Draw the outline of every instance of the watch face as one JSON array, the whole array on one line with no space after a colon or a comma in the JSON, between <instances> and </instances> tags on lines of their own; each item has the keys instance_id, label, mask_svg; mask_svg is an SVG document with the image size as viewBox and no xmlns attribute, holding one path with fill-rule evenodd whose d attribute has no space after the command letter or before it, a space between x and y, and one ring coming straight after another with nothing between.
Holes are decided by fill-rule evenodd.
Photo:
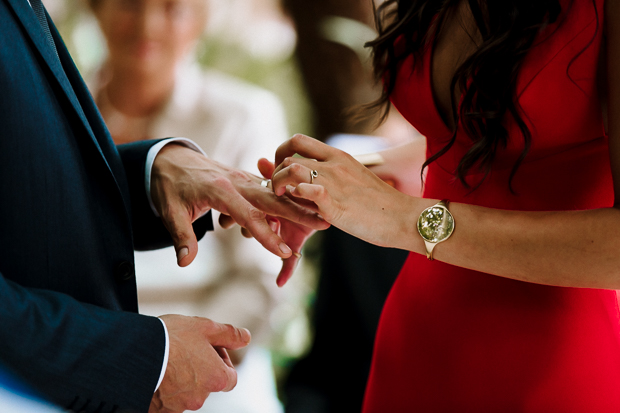
<instances>
[{"instance_id":1,"label":"watch face","mask_svg":"<svg viewBox=\"0 0 620 413\"><path fill-rule=\"evenodd\" d=\"M419 233L426 241L434 243L440 242L446 240L452 233L454 229L454 220L451 213L445 207L437 206L435 205L424 210L420 216L417 224Z\"/></svg>"}]
</instances>

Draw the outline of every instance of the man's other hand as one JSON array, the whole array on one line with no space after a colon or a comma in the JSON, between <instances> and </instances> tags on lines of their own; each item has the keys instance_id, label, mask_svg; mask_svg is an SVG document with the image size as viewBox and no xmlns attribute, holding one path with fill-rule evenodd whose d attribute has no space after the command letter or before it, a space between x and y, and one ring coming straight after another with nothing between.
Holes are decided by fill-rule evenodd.
<instances>
[{"instance_id":1,"label":"man's other hand","mask_svg":"<svg viewBox=\"0 0 620 413\"><path fill-rule=\"evenodd\" d=\"M198 410L211 392L230 391L236 386L237 375L226 349L234 350L246 346L250 341L251 337L248 330L214 322L205 318L174 315L165 315L160 317L165 322L169 337L169 359L164 377L150 404L149 413L178 413L188 410Z\"/></svg>"}]
</instances>

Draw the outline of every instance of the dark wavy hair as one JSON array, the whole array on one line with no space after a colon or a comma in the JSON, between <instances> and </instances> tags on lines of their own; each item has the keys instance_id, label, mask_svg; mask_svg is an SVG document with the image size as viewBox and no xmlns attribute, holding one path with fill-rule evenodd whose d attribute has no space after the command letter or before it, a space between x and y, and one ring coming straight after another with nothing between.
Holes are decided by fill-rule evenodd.
<instances>
[{"instance_id":1,"label":"dark wavy hair","mask_svg":"<svg viewBox=\"0 0 620 413\"><path fill-rule=\"evenodd\" d=\"M468 2L482 40L480 46L457 70L451 82L452 116L457 126L459 118L466 133L472 142L472 146L459 162L455 175L468 189L472 187L466 180L467 173L474 167L485 175L474 186L472 190L477 188L488 175L498 149L505 148L509 137L503 121L508 113L514 119L521 133L524 147L522 153L513 166L508 184L513 194L512 181L514 175L527 154L531 145L531 134L520 112L515 94L517 76L524 58L542 29L548 25L559 21L562 10L558 0L463 0ZM379 36L366 45L372 48L374 69L377 80L384 82L383 94L373 106L378 107L385 105L384 119L389 111L389 98L395 87L397 69L400 63L410 55L415 59L419 59L423 49L440 28L446 16L458 6L460 0L387 0L375 9L375 18ZM456 130L444 148L426 160L422 170L447 152L456 141ZM458 109L453 95L457 85L462 92L462 104ZM395 41L401 36L405 46L403 50L395 47Z\"/></svg>"}]
</instances>

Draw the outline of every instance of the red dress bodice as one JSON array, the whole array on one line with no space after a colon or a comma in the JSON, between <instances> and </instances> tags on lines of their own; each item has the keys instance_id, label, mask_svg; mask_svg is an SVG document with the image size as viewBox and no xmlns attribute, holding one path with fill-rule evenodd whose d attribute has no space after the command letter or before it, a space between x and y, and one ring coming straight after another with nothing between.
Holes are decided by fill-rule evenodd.
<instances>
[{"instance_id":1,"label":"red dress bodice","mask_svg":"<svg viewBox=\"0 0 620 413\"><path fill-rule=\"evenodd\" d=\"M378 329L372 366L364 406L364 413L438 412L620 412L620 317L616 291L553 287L511 280L453 266L411 253L386 302ZM524 148L521 133L513 120L505 119L510 138L507 148L498 150L491 172L476 191L465 187L453 176L459 161L471 146L471 140L458 125L455 145L428 168L423 196L494 208L529 211L576 210L610 207L614 202L607 141L597 87L597 75L603 36L604 1L576 0L569 9L567 0L561 0L564 14L553 24L544 29L523 62L517 82L517 97L522 115L532 135L532 147L513 179L514 194L508 186L511 169ZM394 105L427 139L427 156L441 150L452 135L440 116L433 99L430 76L432 50L430 45L415 63L411 57L402 63L392 98ZM468 182L476 185L482 176L474 171L467 176Z\"/></svg>"}]
</instances>

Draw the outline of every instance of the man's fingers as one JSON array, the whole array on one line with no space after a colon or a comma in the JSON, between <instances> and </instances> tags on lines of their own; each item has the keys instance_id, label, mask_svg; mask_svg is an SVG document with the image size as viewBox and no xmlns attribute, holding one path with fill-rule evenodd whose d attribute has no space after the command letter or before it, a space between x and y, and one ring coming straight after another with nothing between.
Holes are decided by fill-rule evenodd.
<instances>
[{"instance_id":1,"label":"man's fingers","mask_svg":"<svg viewBox=\"0 0 620 413\"><path fill-rule=\"evenodd\" d=\"M184 267L190 264L196 256L198 248L196 236L193 229L190 215L186 209L170 207L162 217L164 224L170 233L172 237L177 256L177 262L180 267Z\"/></svg>"},{"instance_id":2,"label":"man's fingers","mask_svg":"<svg viewBox=\"0 0 620 413\"><path fill-rule=\"evenodd\" d=\"M276 218L269 216L267 217L267 221L271 229L274 233L279 234L281 225L279 220Z\"/></svg>"},{"instance_id":3,"label":"man's fingers","mask_svg":"<svg viewBox=\"0 0 620 413\"><path fill-rule=\"evenodd\" d=\"M227 381L225 386L220 391L224 392L228 392L232 390L236 386L237 382L237 374L236 370L232 367L226 366L225 372L226 372L227 377Z\"/></svg>"},{"instance_id":4,"label":"man's fingers","mask_svg":"<svg viewBox=\"0 0 620 413\"><path fill-rule=\"evenodd\" d=\"M312 203L292 201L288 196L277 197L273 194L273 199L269 199L268 202L263 202L258 206L267 214L274 217L283 218L298 224L317 230L323 230L329 227L329 224L324 221L318 214L318 209ZM236 221L241 225L249 229L249 227ZM251 231L254 235L256 239L256 233Z\"/></svg>"},{"instance_id":5,"label":"man's fingers","mask_svg":"<svg viewBox=\"0 0 620 413\"><path fill-rule=\"evenodd\" d=\"M218 220L221 227L227 229L236 224L234 220L229 216L222 214ZM277 234L279 226L277 220L271 220L267 219L269 226L273 232ZM252 233L247 229L242 226L240 230L242 235L246 238L253 238Z\"/></svg>"},{"instance_id":6,"label":"man's fingers","mask_svg":"<svg viewBox=\"0 0 620 413\"><path fill-rule=\"evenodd\" d=\"M243 227L241 227L241 234L246 238L253 238L253 236L250 232L250 231ZM273 228L272 229L273 231Z\"/></svg>"},{"instance_id":7,"label":"man's fingers","mask_svg":"<svg viewBox=\"0 0 620 413\"><path fill-rule=\"evenodd\" d=\"M252 337L248 329L235 327L229 324L214 323L216 327L212 329L208 333L208 340L213 347L219 347L233 350L245 347L250 343Z\"/></svg>"},{"instance_id":8,"label":"man's fingers","mask_svg":"<svg viewBox=\"0 0 620 413\"><path fill-rule=\"evenodd\" d=\"M248 232L269 251L282 258L287 258L291 255L292 251L288 245L282 240L282 238L275 233L265 219L258 221L257 220L249 221L243 225Z\"/></svg>"},{"instance_id":9,"label":"man's fingers","mask_svg":"<svg viewBox=\"0 0 620 413\"><path fill-rule=\"evenodd\" d=\"M226 349L222 347L214 347L214 348L220 357L227 366L231 368L235 368Z\"/></svg>"},{"instance_id":10,"label":"man's fingers","mask_svg":"<svg viewBox=\"0 0 620 413\"><path fill-rule=\"evenodd\" d=\"M291 254L291 250L282 239L271 228L267 221L267 217L266 213L253 206L243 197L237 192L233 192L226 195L228 196L223 205L227 205L226 213L230 215L234 221L244 228L260 243L269 251L282 258L288 258ZM312 213L297 205L288 199L283 199L289 203L287 207L278 199L274 199L271 205L276 206L278 210L283 214L290 214L291 210L299 211L298 215L305 213L312 214L315 221L318 221L316 214ZM306 221L311 218L305 217ZM315 226L319 224L313 222ZM277 212L272 215L278 215Z\"/></svg>"},{"instance_id":11,"label":"man's fingers","mask_svg":"<svg viewBox=\"0 0 620 413\"><path fill-rule=\"evenodd\" d=\"M235 221L228 215L221 213L218 219L219 226L225 229L227 229L231 227L235 224Z\"/></svg>"},{"instance_id":12,"label":"man's fingers","mask_svg":"<svg viewBox=\"0 0 620 413\"><path fill-rule=\"evenodd\" d=\"M226 377L226 381L223 387L218 391L226 392L230 391L236 386L237 382L237 373L226 349L222 347L214 347L214 349L220 357L225 364L224 371Z\"/></svg>"}]
</instances>

